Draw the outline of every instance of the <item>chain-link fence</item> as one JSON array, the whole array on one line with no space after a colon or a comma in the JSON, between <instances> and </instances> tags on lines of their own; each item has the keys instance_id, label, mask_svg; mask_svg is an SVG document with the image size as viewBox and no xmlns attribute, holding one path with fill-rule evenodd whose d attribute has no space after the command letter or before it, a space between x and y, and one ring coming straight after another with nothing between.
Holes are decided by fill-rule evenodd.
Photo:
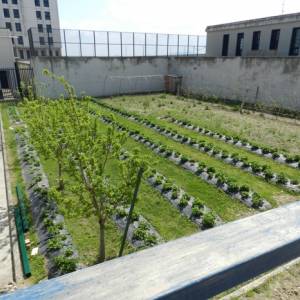
<instances>
[{"instance_id":1,"label":"chain-link fence","mask_svg":"<svg viewBox=\"0 0 300 300\"><path fill-rule=\"evenodd\" d=\"M206 48L206 36L150 33L121 32L101 31L76 30L56 29L39 27L29 29L29 36L31 51L33 56L45 56L104 57L131 57L154 56L197 56L205 54Z\"/></svg>"}]
</instances>

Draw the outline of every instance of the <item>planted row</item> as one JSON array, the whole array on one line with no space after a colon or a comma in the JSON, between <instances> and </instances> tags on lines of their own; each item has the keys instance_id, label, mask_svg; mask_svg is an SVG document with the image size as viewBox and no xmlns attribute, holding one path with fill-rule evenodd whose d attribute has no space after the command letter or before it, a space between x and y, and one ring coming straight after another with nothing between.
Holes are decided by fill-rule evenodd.
<instances>
[{"instance_id":1,"label":"planted row","mask_svg":"<svg viewBox=\"0 0 300 300\"><path fill-rule=\"evenodd\" d=\"M127 240L136 248L141 248L150 247L162 242L164 242L160 236L154 228L143 216L133 212L131 223L128 230ZM129 209L127 207L126 209L122 208L118 208L116 214L112 217L114 221L122 232L124 232L126 225L128 214Z\"/></svg>"},{"instance_id":2,"label":"planted row","mask_svg":"<svg viewBox=\"0 0 300 300\"><path fill-rule=\"evenodd\" d=\"M49 277L56 277L76 270L77 266L76 262L78 255L72 242L72 238L66 229L63 216L59 214L56 202L49 192L49 186L47 178L43 170L36 152L31 144L30 145L28 134L23 126L15 129L18 153L23 171L23 177L26 184L29 197L34 224L39 236L39 252L48 258L48 273ZM12 125L20 125L20 119L13 108L9 112Z\"/></svg>"},{"instance_id":3,"label":"planted row","mask_svg":"<svg viewBox=\"0 0 300 300\"><path fill-rule=\"evenodd\" d=\"M286 177L283 173L279 174L273 173L268 165L261 165L255 162L249 162L247 157L242 157L237 153L230 154L226 151L214 146L214 145L205 141L193 139L187 136L180 134L175 130L158 125L150 121L135 114L132 114L122 110L110 107L110 106L101 104L102 106L137 122L152 129L165 136L183 144L189 145L198 150L234 166L261 178L265 179L268 183L269 182L280 185L286 188L286 189L298 192L300 191L300 186L299 181L290 179Z\"/></svg>"},{"instance_id":4,"label":"planted row","mask_svg":"<svg viewBox=\"0 0 300 300\"><path fill-rule=\"evenodd\" d=\"M174 163L195 174L210 184L215 186L231 196L231 197L239 200L248 206L251 207L264 210L271 208L271 205L264 199L256 193L250 190L249 186L238 186L235 181L227 177L221 173L217 173L215 169L207 166L201 162L196 162L165 146L160 143L157 143L141 135L138 130L133 131L107 117L103 116L100 118L104 123L110 124L114 123L119 130L127 132L132 138L148 147L157 154L168 159ZM96 115L96 113L91 111L92 114Z\"/></svg>"},{"instance_id":5,"label":"planted row","mask_svg":"<svg viewBox=\"0 0 300 300\"><path fill-rule=\"evenodd\" d=\"M248 141L247 139L236 136L223 135L223 134L192 124L192 122L185 120L179 120L175 118L166 116L165 119L166 119L173 123L207 136L209 136L241 148L243 148L254 153L274 160L277 162L286 164L291 167L296 168L300 168L300 155L289 156L285 154L278 152L278 149L274 149L270 147L263 147Z\"/></svg>"}]
</instances>

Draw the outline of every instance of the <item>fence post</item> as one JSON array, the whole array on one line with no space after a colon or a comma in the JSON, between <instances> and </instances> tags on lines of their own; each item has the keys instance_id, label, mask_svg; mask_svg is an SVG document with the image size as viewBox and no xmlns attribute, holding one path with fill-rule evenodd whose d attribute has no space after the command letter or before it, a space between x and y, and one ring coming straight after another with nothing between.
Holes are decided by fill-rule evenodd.
<instances>
[{"instance_id":1,"label":"fence post","mask_svg":"<svg viewBox=\"0 0 300 300\"><path fill-rule=\"evenodd\" d=\"M177 56L179 56L179 42L180 38L179 37L179 33L177 36Z\"/></svg>"},{"instance_id":2,"label":"fence post","mask_svg":"<svg viewBox=\"0 0 300 300\"><path fill-rule=\"evenodd\" d=\"M97 54L96 43L95 31L93 31L93 35L94 47L94 55L96 58Z\"/></svg>"},{"instance_id":3,"label":"fence post","mask_svg":"<svg viewBox=\"0 0 300 300\"><path fill-rule=\"evenodd\" d=\"M199 56L199 36L197 36L197 56Z\"/></svg>"},{"instance_id":4,"label":"fence post","mask_svg":"<svg viewBox=\"0 0 300 300\"><path fill-rule=\"evenodd\" d=\"M167 36L167 56L169 56L169 33Z\"/></svg>"},{"instance_id":5,"label":"fence post","mask_svg":"<svg viewBox=\"0 0 300 300\"><path fill-rule=\"evenodd\" d=\"M147 56L147 33L145 33L145 56Z\"/></svg>"},{"instance_id":6,"label":"fence post","mask_svg":"<svg viewBox=\"0 0 300 300\"><path fill-rule=\"evenodd\" d=\"M156 35L156 56L158 56L158 32Z\"/></svg>"},{"instance_id":7,"label":"fence post","mask_svg":"<svg viewBox=\"0 0 300 300\"><path fill-rule=\"evenodd\" d=\"M190 35L188 35L188 39L187 50L187 56L189 56L189 49L190 39Z\"/></svg>"},{"instance_id":8,"label":"fence post","mask_svg":"<svg viewBox=\"0 0 300 300\"><path fill-rule=\"evenodd\" d=\"M66 38L65 29L63 30L64 36L65 50L66 58L68 56L67 51L67 45Z\"/></svg>"},{"instance_id":9,"label":"fence post","mask_svg":"<svg viewBox=\"0 0 300 300\"><path fill-rule=\"evenodd\" d=\"M123 57L123 45L122 32L120 32L120 39L121 53L121 57Z\"/></svg>"},{"instance_id":10,"label":"fence post","mask_svg":"<svg viewBox=\"0 0 300 300\"><path fill-rule=\"evenodd\" d=\"M135 55L135 35L133 31L133 58Z\"/></svg>"},{"instance_id":11,"label":"fence post","mask_svg":"<svg viewBox=\"0 0 300 300\"><path fill-rule=\"evenodd\" d=\"M110 57L110 47L109 42L110 44L109 35L109 31L107 31L107 45L108 57Z\"/></svg>"},{"instance_id":12,"label":"fence post","mask_svg":"<svg viewBox=\"0 0 300 300\"><path fill-rule=\"evenodd\" d=\"M82 50L81 37L81 32L79 29L79 37L80 51L80 55L82 58Z\"/></svg>"}]
</instances>

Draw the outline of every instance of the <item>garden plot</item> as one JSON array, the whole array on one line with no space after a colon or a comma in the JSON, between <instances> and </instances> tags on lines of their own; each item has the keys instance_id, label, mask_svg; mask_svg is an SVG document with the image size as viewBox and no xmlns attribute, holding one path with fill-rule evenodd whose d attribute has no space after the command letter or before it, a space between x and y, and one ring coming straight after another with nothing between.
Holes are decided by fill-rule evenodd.
<instances>
[{"instance_id":1,"label":"garden plot","mask_svg":"<svg viewBox=\"0 0 300 300\"><path fill-rule=\"evenodd\" d=\"M241 107L237 106L229 106L216 103L211 103L186 97L178 97L170 95L160 94L153 95L131 96L116 97L104 100L105 103L132 112L138 113L150 117L160 117L169 116L181 120L187 119L195 125L225 135L237 137L241 140L247 139L252 144L258 145L262 148L269 148L276 149L281 153L288 156L292 156L299 155L300 145L300 136L299 123L293 119L289 118L282 118L275 116L248 111L241 114Z\"/></svg>"},{"instance_id":2,"label":"garden plot","mask_svg":"<svg viewBox=\"0 0 300 300\"><path fill-rule=\"evenodd\" d=\"M280 185L289 190L297 192L300 192L300 185L298 180L287 178L283 173L277 174L272 171L268 165L261 165L256 162L250 162L247 157L242 157L237 153L229 153L221 148L202 140L191 138L187 135L179 134L177 131L155 123L138 115L129 113L123 110L117 109L101 103L99 104L105 107L112 110L123 116L135 121L156 131L163 135L183 144L189 145L202 152L221 160L238 168L240 168L250 173L260 177L269 182ZM194 126L184 123L179 125L183 125L189 129ZM230 140L233 145L234 143L234 139L228 137L223 140ZM298 168L298 162L295 163L290 166ZM200 132L205 132L207 131L201 128ZM298 160L298 158L296 157L290 160ZM238 140L236 144L242 144Z\"/></svg>"},{"instance_id":3,"label":"garden plot","mask_svg":"<svg viewBox=\"0 0 300 300\"><path fill-rule=\"evenodd\" d=\"M40 235L41 242L39 243L40 251L48 257L50 261L59 262L56 258L65 255L64 259L78 259L80 265L91 264L96 261L96 253L98 248L96 235L92 237L92 232L97 225L93 218L75 217L67 214L65 217L66 226L73 237L71 238L62 224L64 218L58 211L64 212L64 208L60 207L60 202L57 207L54 202L48 199L48 188L47 175L50 179L50 186L55 186L57 182L56 164L51 159L45 160L39 160L36 153L33 148L28 142L28 137L22 129L16 133L23 136L17 140L22 143L23 151L20 155L25 161L22 165L22 171L28 174L30 196L34 199L33 203L36 220L36 224ZM168 202L164 198L156 189L147 183L142 183L141 190L134 217L129 227L129 232L127 239L131 246L127 245L126 253L134 251L141 248L149 247L161 242L191 234L197 231L197 227ZM121 233L123 232L127 213L127 209L119 208L116 213L112 216L112 220L120 230L118 234L109 221L107 228L108 254L110 258L116 256L118 252L121 239ZM71 199L77 197L73 192L66 190L63 196L72 201ZM114 176L115 170L114 166L110 166L108 172L110 176ZM66 181L69 185L73 178L67 175ZM78 257L76 250L72 248L71 244L72 238L78 252ZM57 275L51 264L50 268L53 272L52 277ZM60 262L60 265L63 266L66 261ZM53 243L50 239L55 236ZM106 130L104 125L103 131ZM143 216L144 212L147 216ZM86 224L89 224L87 229Z\"/></svg>"}]
</instances>

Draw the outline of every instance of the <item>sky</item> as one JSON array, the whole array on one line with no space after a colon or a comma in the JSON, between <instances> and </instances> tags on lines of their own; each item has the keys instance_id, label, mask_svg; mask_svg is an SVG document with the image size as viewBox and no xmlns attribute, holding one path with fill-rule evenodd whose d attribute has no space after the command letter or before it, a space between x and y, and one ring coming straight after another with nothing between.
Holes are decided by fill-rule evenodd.
<instances>
[{"instance_id":1,"label":"sky","mask_svg":"<svg viewBox=\"0 0 300 300\"><path fill-rule=\"evenodd\" d=\"M282 14L282 3L285 2L284 9L284 13L289 13L300 12L300 0L202 0L100 0L58 0L61 28L68 29L82 29L112 31L125 31L185 34L205 35L205 26L250 19L278 15Z\"/></svg>"}]
</instances>

